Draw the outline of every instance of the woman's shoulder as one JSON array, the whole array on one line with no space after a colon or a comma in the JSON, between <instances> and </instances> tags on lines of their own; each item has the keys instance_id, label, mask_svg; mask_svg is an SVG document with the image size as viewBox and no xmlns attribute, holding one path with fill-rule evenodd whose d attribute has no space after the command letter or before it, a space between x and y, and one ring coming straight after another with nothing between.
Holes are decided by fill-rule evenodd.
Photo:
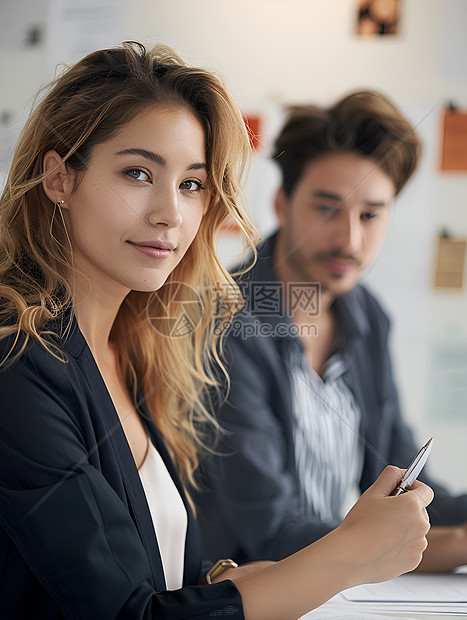
<instances>
[{"instance_id":1,"label":"woman's shoulder","mask_svg":"<svg viewBox=\"0 0 467 620\"><path fill-rule=\"evenodd\" d=\"M69 354L62 342L54 334L44 335L42 341L33 336L27 336L22 332L14 334L0 340L0 392L5 399L10 395L18 399L34 399L40 392L47 391L68 392L73 382L74 369L73 356Z\"/></svg>"},{"instance_id":2,"label":"woman's shoulder","mask_svg":"<svg viewBox=\"0 0 467 620\"><path fill-rule=\"evenodd\" d=\"M29 338L26 343L22 335L22 341L16 344L25 345L21 352L12 353L13 357L0 369L0 392L1 396L0 415L0 450L8 455L9 461L1 476L3 486L21 489L24 481L38 487L54 484L63 473L72 469L76 463L88 462L88 454L95 444L90 417L91 413L86 400L86 378L82 377L75 359L55 343L55 347L46 347L35 338ZM11 337L0 342L0 355L7 355L15 338Z\"/></svg>"},{"instance_id":3,"label":"woman's shoulder","mask_svg":"<svg viewBox=\"0 0 467 620\"><path fill-rule=\"evenodd\" d=\"M47 365L50 363L54 365L54 360L58 361L61 356L65 356L65 351L56 337L51 337L46 334L40 338L18 331L5 337L0 340L0 363L2 368L13 369L39 361Z\"/></svg>"},{"instance_id":4,"label":"woman's shoulder","mask_svg":"<svg viewBox=\"0 0 467 620\"><path fill-rule=\"evenodd\" d=\"M85 341L78 327L76 320L71 313L68 311L59 317L48 321L37 334L30 333L10 327L12 332L0 340L0 371L4 368L20 368L24 366L35 365L42 369L51 368L55 371L61 368L74 358L78 357L85 347Z\"/></svg>"},{"instance_id":5,"label":"woman's shoulder","mask_svg":"<svg viewBox=\"0 0 467 620\"><path fill-rule=\"evenodd\" d=\"M62 347L58 339L45 338L46 346L36 338L30 337L25 341L25 335L5 337L0 343L0 359L6 360L0 369L0 425L3 430L2 442L8 437L19 446L18 450L47 462L47 451L57 450L57 442L62 446L68 446L67 450L75 449L79 452L84 444L85 429L89 426L90 411L87 403L92 401L89 397L86 377L81 370L74 355L67 351L66 342ZM16 341L16 346L11 353L11 347Z\"/></svg>"}]
</instances>

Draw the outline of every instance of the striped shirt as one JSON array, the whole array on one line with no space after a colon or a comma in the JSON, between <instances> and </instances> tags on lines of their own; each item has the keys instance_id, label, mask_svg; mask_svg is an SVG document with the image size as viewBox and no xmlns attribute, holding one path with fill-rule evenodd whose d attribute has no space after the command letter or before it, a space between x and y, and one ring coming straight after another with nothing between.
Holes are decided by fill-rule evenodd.
<instances>
[{"instance_id":1,"label":"striped shirt","mask_svg":"<svg viewBox=\"0 0 467 620\"><path fill-rule=\"evenodd\" d=\"M342 520L350 494L354 492L360 478L363 464L363 451L359 438L359 428L361 413L353 394L344 381L346 370L343 358L337 353L333 354L327 362L322 377L306 365L302 347L294 346L290 351L289 363L291 368L294 420L294 442L296 467L302 501L306 513L317 515L322 521Z\"/></svg>"}]
</instances>

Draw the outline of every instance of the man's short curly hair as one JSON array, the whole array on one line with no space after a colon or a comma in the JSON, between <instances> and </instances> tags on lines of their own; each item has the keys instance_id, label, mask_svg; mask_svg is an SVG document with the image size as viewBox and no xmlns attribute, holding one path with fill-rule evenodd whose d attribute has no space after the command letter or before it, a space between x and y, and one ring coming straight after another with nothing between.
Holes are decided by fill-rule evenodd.
<instances>
[{"instance_id":1,"label":"man's short curly hair","mask_svg":"<svg viewBox=\"0 0 467 620\"><path fill-rule=\"evenodd\" d=\"M290 197L307 164L318 157L330 153L355 151L376 160L394 182L395 194L399 193L414 171L421 153L421 143L414 129L409 122L393 104L382 94L372 91L358 91L347 96L329 108L325 108L309 105L289 107L287 120L275 142L273 158L279 166L282 174L282 185L286 195Z\"/></svg>"}]
</instances>

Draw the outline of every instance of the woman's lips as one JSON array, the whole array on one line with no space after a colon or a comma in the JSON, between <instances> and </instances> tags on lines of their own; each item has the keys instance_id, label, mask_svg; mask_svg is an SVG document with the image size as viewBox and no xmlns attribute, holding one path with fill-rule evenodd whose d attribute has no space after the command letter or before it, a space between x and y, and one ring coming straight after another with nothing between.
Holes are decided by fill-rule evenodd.
<instances>
[{"instance_id":1,"label":"woman's lips","mask_svg":"<svg viewBox=\"0 0 467 620\"><path fill-rule=\"evenodd\" d=\"M137 250L146 255L152 258L157 260L164 259L171 257L173 253L173 248L168 246L168 244L164 244L165 247L159 247L155 245L150 245L134 243L130 241L127 242Z\"/></svg>"}]
</instances>

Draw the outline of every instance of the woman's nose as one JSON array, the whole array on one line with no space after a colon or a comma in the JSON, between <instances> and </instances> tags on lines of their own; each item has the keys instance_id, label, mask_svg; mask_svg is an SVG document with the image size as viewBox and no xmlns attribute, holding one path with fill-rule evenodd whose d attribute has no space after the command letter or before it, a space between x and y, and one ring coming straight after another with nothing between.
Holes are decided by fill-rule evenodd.
<instances>
[{"instance_id":1,"label":"woman's nose","mask_svg":"<svg viewBox=\"0 0 467 620\"><path fill-rule=\"evenodd\" d=\"M179 200L179 194L177 189L168 188L162 191L158 191L151 209L148 219L149 223L153 226L166 226L172 228L180 226L182 222L182 218Z\"/></svg>"}]
</instances>

